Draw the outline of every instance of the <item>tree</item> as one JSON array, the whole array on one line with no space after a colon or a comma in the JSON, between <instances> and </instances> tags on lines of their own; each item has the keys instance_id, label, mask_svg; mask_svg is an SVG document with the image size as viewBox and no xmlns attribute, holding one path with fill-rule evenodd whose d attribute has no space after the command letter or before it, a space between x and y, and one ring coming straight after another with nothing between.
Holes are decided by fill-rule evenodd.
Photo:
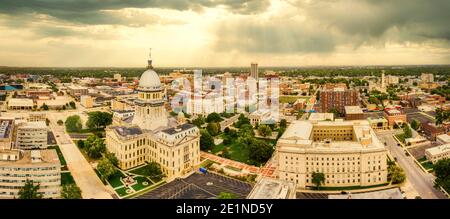
<instances>
[{"instance_id":1,"label":"tree","mask_svg":"<svg viewBox=\"0 0 450 219\"><path fill-rule=\"evenodd\" d=\"M146 176L153 178L159 178L163 177L163 172L162 174L161 168L159 164L155 162L150 162L145 166L143 171Z\"/></svg>"},{"instance_id":2,"label":"tree","mask_svg":"<svg viewBox=\"0 0 450 219\"><path fill-rule=\"evenodd\" d=\"M397 184L402 183L405 181L406 177L404 173L403 169L402 169L394 163L389 163L388 166L388 181L389 181L393 184Z\"/></svg>"},{"instance_id":3,"label":"tree","mask_svg":"<svg viewBox=\"0 0 450 219\"><path fill-rule=\"evenodd\" d=\"M57 123L59 125L63 125L65 123L61 120L58 120Z\"/></svg>"},{"instance_id":4,"label":"tree","mask_svg":"<svg viewBox=\"0 0 450 219\"><path fill-rule=\"evenodd\" d=\"M47 117L45 121L47 126L49 126L50 122L50 121Z\"/></svg>"},{"instance_id":5,"label":"tree","mask_svg":"<svg viewBox=\"0 0 450 219\"><path fill-rule=\"evenodd\" d=\"M94 129L98 130L101 128L103 128L112 123L112 119L113 115L112 114L107 112L95 111L96 112L92 112L88 113L88 120L86 124L88 128L92 130Z\"/></svg>"},{"instance_id":6,"label":"tree","mask_svg":"<svg viewBox=\"0 0 450 219\"><path fill-rule=\"evenodd\" d=\"M81 193L81 189L76 185L72 183L72 184L63 185L61 193L62 198L67 199L80 199L82 198Z\"/></svg>"},{"instance_id":7,"label":"tree","mask_svg":"<svg viewBox=\"0 0 450 219\"><path fill-rule=\"evenodd\" d=\"M82 125L80 116L76 115L73 115L68 117L65 122L66 130L69 132L77 132L81 131L82 127Z\"/></svg>"},{"instance_id":8,"label":"tree","mask_svg":"<svg viewBox=\"0 0 450 219\"><path fill-rule=\"evenodd\" d=\"M215 198L220 199L234 199L238 198L238 196L232 193L226 192L220 192L218 196Z\"/></svg>"},{"instance_id":9,"label":"tree","mask_svg":"<svg viewBox=\"0 0 450 219\"><path fill-rule=\"evenodd\" d=\"M76 105L74 101L70 101L69 104L71 108L76 109Z\"/></svg>"},{"instance_id":10,"label":"tree","mask_svg":"<svg viewBox=\"0 0 450 219\"><path fill-rule=\"evenodd\" d=\"M213 136L215 136L219 134L220 132L220 124L215 122L211 122L207 124L206 130Z\"/></svg>"},{"instance_id":11,"label":"tree","mask_svg":"<svg viewBox=\"0 0 450 219\"><path fill-rule=\"evenodd\" d=\"M206 119L206 122L210 123L211 122L219 122L223 121L223 120L219 114L215 112L214 112L210 114L209 114Z\"/></svg>"},{"instance_id":12,"label":"tree","mask_svg":"<svg viewBox=\"0 0 450 219\"><path fill-rule=\"evenodd\" d=\"M200 148L205 151L210 149L210 148L214 146L214 141L213 137L209 134L209 132L203 129L199 132L201 133L200 142Z\"/></svg>"},{"instance_id":13,"label":"tree","mask_svg":"<svg viewBox=\"0 0 450 219\"><path fill-rule=\"evenodd\" d=\"M49 108L44 102L43 105L40 107L44 110L49 110Z\"/></svg>"},{"instance_id":14,"label":"tree","mask_svg":"<svg viewBox=\"0 0 450 219\"><path fill-rule=\"evenodd\" d=\"M66 110L66 106L64 105L63 104L62 110Z\"/></svg>"},{"instance_id":15,"label":"tree","mask_svg":"<svg viewBox=\"0 0 450 219\"><path fill-rule=\"evenodd\" d=\"M77 143L77 147L81 149L84 149L85 145L85 141L83 140L78 140Z\"/></svg>"},{"instance_id":16,"label":"tree","mask_svg":"<svg viewBox=\"0 0 450 219\"><path fill-rule=\"evenodd\" d=\"M192 121L192 124L196 125L198 128L202 128L200 127L205 123L205 119L204 117L200 115L201 116L199 116L195 119Z\"/></svg>"},{"instance_id":17,"label":"tree","mask_svg":"<svg viewBox=\"0 0 450 219\"><path fill-rule=\"evenodd\" d=\"M109 179L109 177L113 175L118 171L116 167L112 164L108 158L104 157L98 162L97 168L97 172L98 171L103 182Z\"/></svg>"},{"instance_id":18,"label":"tree","mask_svg":"<svg viewBox=\"0 0 450 219\"><path fill-rule=\"evenodd\" d=\"M446 158L447 159L442 159L436 162L433 166L434 171L436 176L435 185L435 187L441 186L448 192L450 192L450 159Z\"/></svg>"},{"instance_id":19,"label":"tree","mask_svg":"<svg viewBox=\"0 0 450 219\"><path fill-rule=\"evenodd\" d=\"M420 127L420 123L415 119L413 119L413 120L410 125L411 125L411 128L417 131Z\"/></svg>"},{"instance_id":20,"label":"tree","mask_svg":"<svg viewBox=\"0 0 450 219\"><path fill-rule=\"evenodd\" d=\"M334 117L339 117L340 115L340 113L338 109L336 108L332 108L327 112L329 113L333 113L334 115Z\"/></svg>"},{"instance_id":21,"label":"tree","mask_svg":"<svg viewBox=\"0 0 450 219\"><path fill-rule=\"evenodd\" d=\"M84 149L87 153L90 158L97 159L103 156L101 155L106 152L106 146L103 139L96 136L89 136L85 142L84 143Z\"/></svg>"},{"instance_id":22,"label":"tree","mask_svg":"<svg viewBox=\"0 0 450 219\"><path fill-rule=\"evenodd\" d=\"M270 145L265 141L259 140L254 138L253 136L247 135L248 136L240 137L239 140L240 144L242 144L244 148L245 148L252 153L249 154L249 161L250 163L255 165L259 165L266 162L271 157L274 150L272 146Z\"/></svg>"},{"instance_id":23,"label":"tree","mask_svg":"<svg viewBox=\"0 0 450 219\"><path fill-rule=\"evenodd\" d=\"M41 188L40 187L39 183L35 185L34 184L32 180L26 179L25 184L23 187L21 187L18 193L19 197L19 199L42 199L42 194L41 194L37 191Z\"/></svg>"},{"instance_id":24,"label":"tree","mask_svg":"<svg viewBox=\"0 0 450 219\"><path fill-rule=\"evenodd\" d=\"M404 124L403 129L405 140L406 138L410 138L412 137L412 133L411 128L407 125L409 124Z\"/></svg>"},{"instance_id":25,"label":"tree","mask_svg":"<svg viewBox=\"0 0 450 219\"><path fill-rule=\"evenodd\" d=\"M117 167L119 163L119 162L117 158L114 153L108 152L107 151L104 155L104 157L106 157L113 165Z\"/></svg>"},{"instance_id":26,"label":"tree","mask_svg":"<svg viewBox=\"0 0 450 219\"><path fill-rule=\"evenodd\" d=\"M312 175L312 183L316 185L316 189L319 189L321 185L325 182L325 175L323 173L317 172L313 172Z\"/></svg>"},{"instance_id":27,"label":"tree","mask_svg":"<svg viewBox=\"0 0 450 219\"><path fill-rule=\"evenodd\" d=\"M280 128L286 128L287 126L287 120L285 119L281 119L280 122Z\"/></svg>"},{"instance_id":28,"label":"tree","mask_svg":"<svg viewBox=\"0 0 450 219\"><path fill-rule=\"evenodd\" d=\"M238 120L235 125L236 128L240 128L241 126L246 124L250 124L250 120L246 117L245 116L244 114L240 114L240 117L239 115Z\"/></svg>"},{"instance_id":29,"label":"tree","mask_svg":"<svg viewBox=\"0 0 450 219\"><path fill-rule=\"evenodd\" d=\"M272 134L272 130L269 126L265 125L260 125L258 128L258 132L260 135L265 137L273 135Z\"/></svg>"}]
</instances>

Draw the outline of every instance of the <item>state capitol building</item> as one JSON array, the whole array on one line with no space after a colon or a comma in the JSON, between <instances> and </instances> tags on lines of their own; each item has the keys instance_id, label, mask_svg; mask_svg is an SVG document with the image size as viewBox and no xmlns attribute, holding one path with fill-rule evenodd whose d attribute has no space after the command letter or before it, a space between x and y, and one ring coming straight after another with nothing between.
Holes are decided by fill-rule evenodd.
<instances>
[{"instance_id":1,"label":"state capitol building","mask_svg":"<svg viewBox=\"0 0 450 219\"><path fill-rule=\"evenodd\" d=\"M164 90L158 75L153 69L151 57L149 58L147 70L141 75L137 89L138 97L135 101L135 114L130 123L117 125L111 125L106 128L106 146L109 151L115 154L119 161L119 168L126 170L153 161L159 163L162 171L169 180L175 178L180 177L195 170L195 167L200 164L200 135L199 130L196 126L179 121L174 125L169 125L167 113L164 107Z\"/></svg>"}]
</instances>

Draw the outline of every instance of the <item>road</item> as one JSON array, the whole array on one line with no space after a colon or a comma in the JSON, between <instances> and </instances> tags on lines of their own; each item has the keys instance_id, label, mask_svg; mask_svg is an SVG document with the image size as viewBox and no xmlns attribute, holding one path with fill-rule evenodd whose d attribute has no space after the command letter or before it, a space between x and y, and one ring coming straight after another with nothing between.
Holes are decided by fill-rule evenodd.
<instances>
[{"instance_id":1,"label":"road","mask_svg":"<svg viewBox=\"0 0 450 219\"><path fill-rule=\"evenodd\" d=\"M397 163L402 167L405 172L407 179L417 192L423 199L446 199L445 195L440 191L434 188L434 176L429 173L425 173L414 161L414 157L406 156L403 147L397 146L397 142L393 137L394 131L390 132L385 132L382 134L377 134L380 140L386 143L386 149L397 159Z\"/></svg>"},{"instance_id":2,"label":"road","mask_svg":"<svg viewBox=\"0 0 450 219\"><path fill-rule=\"evenodd\" d=\"M82 197L85 199L111 199L112 197L110 193L98 177L88 162L79 150L77 146L72 142L69 136L65 131L64 126L60 126L56 124L56 123L59 118L53 117L49 117L50 121L51 121L50 126L55 136L56 140L65 159L67 163L67 166L73 177L76 183L80 188L82 192Z\"/></svg>"}]
</instances>

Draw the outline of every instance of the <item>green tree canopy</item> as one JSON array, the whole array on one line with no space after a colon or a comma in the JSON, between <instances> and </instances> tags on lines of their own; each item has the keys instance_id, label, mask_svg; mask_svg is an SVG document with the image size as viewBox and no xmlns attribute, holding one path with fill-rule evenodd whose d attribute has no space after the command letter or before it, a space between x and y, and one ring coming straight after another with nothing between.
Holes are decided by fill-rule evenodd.
<instances>
[{"instance_id":1,"label":"green tree canopy","mask_svg":"<svg viewBox=\"0 0 450 219\"><path fill-rule=\"evenodd\" d=\"M205 118L203 116L199 115L196 119L192 120L192 124L196 125L197 127L201 128L202 125L205 124Z\"/></svg>"},{"instance_id":2,"label":"green tree canopy","mask_svg":"<svg viewBox=\"0 0 450 219\"><path fill-rule=\"evenodd\" d=\"M143 171L146 176L153 178L158 178L163 177L163 172L162 174L161 168L159 164L155 162L150 162L144 167L144 171Z\"/></svg>"},{"instance_id":3,"label":"green tree canopy","mask_svg":"<svg viewBox=\"0 0 450 219\"><path fill-rule=\"evenodd\" d=\"M235 199L239 197L235 194L227 192L220 192L218 196L215 198L220 199Z\"/></svg>"},{"instance_id":4,"label":"green tree canopy","mask_svg":"<svg viewBox=\"0 0 450 219\"><path fill-rule=\"evenodd\" d=\"M69 132L78 132L82 130L82 124L80 116L76 115L72 115L74 116L70 116L66 119L65 124L66 130Z\"/></svg>"},{"instance_id":5,"label":"green tree canopy","mask_svg":"<svg viewBox=\"0 0 450 219\"><path fill-rule=\"evenodd\" d=\"M95 129L99 130L99 129L103 128L112 123L112 119L113 115L112 114L107 112L95 111L96 112L92 112L88 113L88 120L86 124L91 130Z\"/></svg>"},{"instance_id":6,"label":"green tree canopy","mask_svg":"<svg viewBox=\"0 0 450 219\"><path fill-rule=\"evenodd\" d=\"M319 189L321 185L323 185L325 181L325 175L323 173L319 172L313 172L312 175L312 183L316 185L316 189Z\"/></svg>"},{"instance_id":7,"label":"green tree canopy","mask_svg":"<svg viewBox=\"0 0 450 219\"><path fill-rule=\"evenodd\" d=\"M206 130L213 136L215 136L219 134L220 132L220 124L216 122L211 122L207 124Z\"/></svg>"},{"instance_id":8,"label":"green tree canopy","mask_svg":"<svg viewBox=\"0 0 450 219\"><path fill-rule=\"evenodd\" d=\"M390 163L388 166L388 181L389 181L394 184L399 184L404 182L406 178L404 171L398 166L394 163Z\"/></svg>"},{"instance_id":9,"label":"green tree canopy","mask_svg":"<svg viewBox=\"0 0 450 219\"><path fill-rule=\"evenodd\" d=\"M214 146L214 140L212 136L211 136L207 130L201 129L200 131L201 135L200 140L200 148L205 151L208 150Z\"/></svg>"},{"instance_id":10,"label":"green tree canopy","mask_svg":"<svg viewBox=\"0 0 450 219\"><path fill-rule=\"evenodd\" d=\"M448 192L450 192L450 159L446 158L448 159L442 159L436 162L433 166L434 171L436 176L435 185L436 186L441 186Z\"/></svg>"},{"instance_id":11,"label":"green tree canopy","mask_svg":"<svg viewBox=\"0 0 450 219\"><path fill-rule=\"evenodd\" d=\"M108 180L110 176L114 175L118 170L117 169L111 162L108 158L104 157L98 162L97 168L97 172L98 171L102 180L104 181Z\"/></svg>"},{"instance_id":12,"label":"green tree canopy","mask_svg":"<svg viewBox=\"0 0 450 219\"><path fill-rule=\"evenodd\" d=\"M209 114L206 119L206 122L210 123L211 122L219 122L223 121L223 120L219 114L215 112L214 112L210 114Z\"/></svg>"},{"instance_id":13,"label":"green tree canopy","mask_svg":"<svg viewBox=\"0 0 450 219\"><path fill-rule=\"evenodd\" d=\"M25 184L23 187L21 187L18 193L19 197L19 199L42 199L42 194L39 193L40 186L39 183L35 184L34 184L32 180L26 179Z\"/></svg>"},{"instance_id":14,"label":"green tree canopy","mask_svg":"<svg viewBox=\"0 0 450 219\"><path fill-rule=\"evenodd\" d=\"M265 137L273 135L272 134L272 130L269 126L265 125L259 125L258 130L258 132L260 135Z\"/></svg>"}]
</instances>

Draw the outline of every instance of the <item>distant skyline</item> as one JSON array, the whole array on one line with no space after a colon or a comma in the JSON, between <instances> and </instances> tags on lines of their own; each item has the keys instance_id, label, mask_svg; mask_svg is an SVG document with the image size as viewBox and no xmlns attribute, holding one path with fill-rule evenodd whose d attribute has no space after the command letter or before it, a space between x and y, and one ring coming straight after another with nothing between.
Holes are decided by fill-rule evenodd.
<instances>
[{"instance_id":1,"label":"distant skyline","mask_svg":"<svg viewBox=\"0 0 450 219\"><path fill-rule=\"evenodd\" d=\"M303 66L353 66L450 64L450 1L446 0L259 0L152 0L128 1L112 0L108 1L94 0L0 0L0 66L39 67L145 67L150 46L155 67L250 67L250 62L257 62L261 67L270 66L290 67Z\"/></svg>"}]
</instances>

